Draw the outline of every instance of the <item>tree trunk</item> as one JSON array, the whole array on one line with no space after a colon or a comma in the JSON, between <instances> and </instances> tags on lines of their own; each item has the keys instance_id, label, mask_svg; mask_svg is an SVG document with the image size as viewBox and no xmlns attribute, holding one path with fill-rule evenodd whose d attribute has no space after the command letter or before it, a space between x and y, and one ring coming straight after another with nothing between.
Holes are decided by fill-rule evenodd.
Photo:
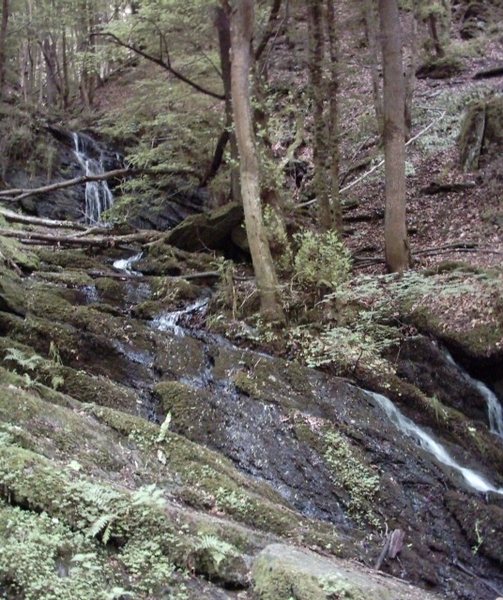
<instances>
[{"instance_id":1,"label":"tree trunk","mask_svg":"<svg viewBox=\"0 0 503 600\"><path fill-rule=\"evenodd\" d=\"M339 56L337 40L338 33L333 0L326 0L326 20L330 61L328 90L329 112L328 126L329 150L331 157L331 208L333 225L342 237L342 208L339 191L339 165L340 161L339 144L339 108L338 104L339 86Z\"/></svg>"},{"instance_id":2,"label":"tree trunk","mask_svg":"<svg viewBox=\"0 0 503 600\"><path fill-rule=\"evenodd\" d=\"M375 0L365 0L364 10L365 18L365 24L368 46L370 57L370 63L372 83L372 89L374 106L378 131L382 134L383 128L383 112L382 99L380 89L380 83L377 58L378 52L377 17L375 11Z\"/></svg>"},{"instance_id":3,"label":"tree trunk","mask_svg":"<svg viewBox=\"0 0 503 600\"><path fill-rule=\"evenodd\" d=\"M2 0L2 15L0 27L0 96L4 95L4 91L6 78L7 47L7 37L9 13L9 0Z\"/></svg>"},{"instance_id":4,"label":"tree trunk","mask_svg":"<svg viewBox=\"0 0 503 600\"><path fill-rule=\"evenodd\" d=\"M267 321L284 321L284 315L280 301L278 284L264 226L260 198L259 161L254 134L252 114L250 87L251 43L254 26L254 0L234 0L231 19L232 72L231 74L233 110L237 141L240 157L240 167L241 189L247 235L261 303L261 314Z\"/></svg>"},{"instance_id":5,"label":"tree trunk","mask_svg":"<svg viewBox=\"0 0 503 600\"><path fill-rule=\"evenodd\" d=\"M384 82L383 87L384 102L383 107L384 123L385 171L386 203L385 208L385 255L387 269L391 272L401 272L409 266L410 259L406 225L405 137L405 88L402 61L398 0L379 0L379 10L382 44Z\"/></svg>"},{"instance_id":6,"label":"tree trunk","mask_svg":"<svg viewBox=\"0 0 503 600\"><path fill-rule=\"evenodd\" d=\"M417 66L418 48L418 0L414 0L413 5L413 10L411 15L409 55L409 63L406 70L405 81L405 137L408 141L411 137L412 125L412 105L415 87L416 79L415 75Z\"/></svg>"},{"instance_id":7,"label":"tree trunk","mask_svg":"<svg viewBox=\"0 0 503 600\"><path fill-rule=\"evenodd\" d=\"M314 172L313 185L318 204L320 228L324 231L332 229L333 223L330 204L330 185L329 181L330 165L328 157L329 145L324 107L326 95L326 88L323 75L324 49L324 40L322 14L323 0L308 0L307 6L308 16L310 93L311 98L314 128L313 153Z\"/></svg>"},{"instance_id":8,"label":"tree trunk","mask_svg":"<svg viewBox=\"0 0 503 600\"><path fill-rule=\"evenodd\" d=\"M242 202L239 178L239 170L236 165L238 160L238 148L235 133L233 129L233 116L231 82L231 62L230 55L231 47L230 24L230 13L231 9L228 0L221 0L221 6L216 9L216 13L215 24L218 31L220 59L225 99L225 128L228 133L228 140L230 144L231 159L233 164L231 171L231 196L234 201Z\"/></svg>"}]
</instances>

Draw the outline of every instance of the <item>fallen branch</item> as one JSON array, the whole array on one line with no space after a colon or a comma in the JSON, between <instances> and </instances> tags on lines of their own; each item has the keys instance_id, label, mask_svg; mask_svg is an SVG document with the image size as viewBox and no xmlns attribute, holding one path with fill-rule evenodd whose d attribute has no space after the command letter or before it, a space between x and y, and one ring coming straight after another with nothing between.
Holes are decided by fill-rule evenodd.
<instances>
[{"instance_id":1,"label":"fallen branch","mask_svg":"<svg viewBox=\"0 0 503 600\"><path fill-rule=\"evenodd\" d=\"M17 238L24 242L32 243L35 241L61 245L94 246L110 247L122 243L127 243L149 241L156 237L160 237L162 234L158 232L150 231L137 232L133 234L121 235L108 235L88 237L84 237L80 235L56 235L31 231L0 228L0 236Z\"/></svg>"},{"instance_id":2,"label":"fallen branch","mask_svg":"<svg viewBox=\"0 0 503 600\"><path fill-rule=\"evenodd\" d=\"M378 169L384 165L385 161L383 159L376 165L366 172L361 176L339 190L339 195L344 193L368 177ZM405 146L409 145L423 135L444 118L446 111L445 109L440 116L429 124L429 125L415 135L406 142ZM316 198L309 201L296 205L294 208L303 208L312 204L318 200Z\"/></svg>"},{"instance_id":3,"label":"fallen branch","mask_svg":"<svg viewBox=\"0 0 503 600\"><path fill-rule=\"evenodd\" d=\"M123 169L118 169L97 175L87 175L60 182L55 183L32 189L10 189L0 191L0 197L10 202L18 202L27 197L37 194L45 193L73 186L90 182L102 181L110 179L122 177L131 174L131 170L127 168Z\"/></svg>"},{"instance_id":4,"label":"fallen branch","mask_svg":"<svg viewBox=\"0 0 503 600\"><path fill-rule=\"evenodd\" d=\"M459 249L474 249L479 245L475 242L471 241L459 241L453 242L448 243L438 246L417 251L414 255L420 255L424 253L428 253L430 251L448 250Z\"/></svg>"},{"instance_id":5,"label":"fallen branch","mask_svg":"<svg viewBox=\"0 0 503 600\"><path fill-rule=\"evenodd\" d=\"M452 247L454 248L431 249L427 249L413 253L413 256L432 256L440 254L444 254L456 252L478 253L483 254L503 255L503 252L499 251L482 248L470 247Z\"/></svg>"},{"instance_id":6,"label":"fallen branch","mask_svg":"<svg viewBox=\"0 0 503 600\"><path fill-rule=\"evenodd\" d=\"M51 228L65 228L79 230L87 232L90 228L86 225L71 221L51 220L53 219L35 217L21 214L5 209L0 209L0 215L4 217L7 221L40 226Z\"/></svg>"},{"instance_id":7,"label":"fallen branch","mask_svg":"<svg viewBox=\"0 0 503 600\"><path fill-rule=\"evenodd\" d=\"M437 182L432 182L426 187L421 188L419 191L421 194L432 195L443 193L459 193L476 187L476 183L473 181L467 181L469 182L461 183L441 184Z\"/></svg>"}]
</instances>

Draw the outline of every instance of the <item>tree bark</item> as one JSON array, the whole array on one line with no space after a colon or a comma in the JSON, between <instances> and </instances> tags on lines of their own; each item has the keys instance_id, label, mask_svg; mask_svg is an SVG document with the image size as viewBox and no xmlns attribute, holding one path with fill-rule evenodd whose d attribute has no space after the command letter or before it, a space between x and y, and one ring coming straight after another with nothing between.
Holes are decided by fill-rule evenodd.
<instances>
[{"instance_id":1,"label":"tree bark","mask_svg":"<svg viewBox=\"0 0 503 600\"><path fill-rule=\"evenodd\" d=\"M377 22L377 17L375 11L375 0L365 0L364 10L365 18L365 24L368 46L370 57L370 63L372 83L372 88L374 107L378 131L382 134L383 128L383 110L378 67L378 45Z\"/></svg>"},{"instance_id":2,"label":"tree bark","mask_svg":"<svg viewBox=\"0 0 503 600\"><path fill-rule=\"evenodd\" d=\"M326 21L330 62L328 90L329 112L328 126L329 150L331 157L330 173L331 183L331 209L333 225L336 231L342 236L342 206L340 198L339 181L340 160L339 143L339 107L338 103L339 91L339 52L337 40L338 33L333 0L326 0Z\"/></svg>"},{"instance_id":3,"label":"tree bark","mask_svg":"<svg viewBox=\"0 0 503 600\"><path fill-rule=\"evenodd\" d=\"M4 96L4 92L6 77L7 48L7 37L9 14L9 0L2 0L2 15L0 27L0 96Z\"/></svg>"},{"instance_id":4,"label":"tree bark","mask_svg":"<svg viewBox=\"0 0 503 600\"><path fill-rule=\"evenodd\" d=\"M388 271L400 273L410 265L410 258L406 222L405 140L405 86L403 72L398 0L379 0L379 10L382 46L384 82L383 87L384 144L385 150L385 183L386 191L385 214L385 258Z\"/></svg>"},{"instance_id":5,"label":"tree bark","mask_svg":"<svg viewBox=\"0 0 503 600\"><path fill-rule=\"evenodd\" d=\"M333 223L330 204L330 184L329 180L330 166L328 157L329 145L327 126L325 119L324 103L327 93L323 73L324 49L323 20L322 16L323 0L309 0L307 4L308 17L310 93L312 105L314 133L313 148L313 160L314 166L313 187L318 201L319 223L321 230L326 231L332 229Z\"/></svg>"},{"instance_id":6,"label":"tree bark","mask_svg":"<svg viewBox=\"0 0 503 600\"><path fill-rule=\"evenodd\" d=\"M231 8L229 4L228 0L221 0L221 6L216 9L216 15L215 22L218 34L220 59L225 100L225 127L230 145L231 160L233 164L231 171L231 196L234 201L242 202L239 178L239 170L237 166L238 158L239 153L235 133L233 127L233 116L231 82L231 60L230 56L231 48L230 19Z\"/></svg>"},{"instance_id":7,"label":"tree bark","mask_svg":"<svg viewBox=\"0 0 503 600\"><path fill-rule=\"evenodd\" d=\"M254 0L234 0L232 4L231 29L232 67L231 79L232 88L233 113L240 158L240 175L246 230L261 303L261 314L266 321L284 321L284 315L280 300L278 283L264 225L260 197L259 161L254 133L250 90L251 44L254 26Z\"/></svg>"}]
</instances>

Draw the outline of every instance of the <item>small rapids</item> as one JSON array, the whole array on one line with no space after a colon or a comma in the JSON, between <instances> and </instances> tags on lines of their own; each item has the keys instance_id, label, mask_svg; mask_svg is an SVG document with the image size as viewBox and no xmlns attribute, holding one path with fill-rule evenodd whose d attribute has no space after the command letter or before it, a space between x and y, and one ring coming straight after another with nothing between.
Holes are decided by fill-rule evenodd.
<instances>
[{"instance_id":1,"label":"small rapids","mask_svg":"<svg viewBox=\"0 0 503 600\"><path fill-rule=\"evenodd\" d=\"M121 271L129 275L141 276L142 274L132 268L134 264L140 260L143 256L143 251L125 259L119 259L113 262L113 268L118 271Z\"/></svg>"},{"instance_id":2,"label":"small rapids","mask_svg":"<svg viewBox=\"0 0 503 600\"><path fill-rule=\"evenodd\" d=\"M366 393L377 402L386 413L391 422L403 433L417 442L419 446L427 451L431 454L440 462L452 468L460 473L470 487L478 491L485 492L494 492L503 495L503 488L497 488L490 483L482 476L469 468L463 467L448 453L446 449L429 434L410 419L401 413L395 405L387 397L377 393L367 391Z\"/></svg>"},{"instance_id":3,"label":"small rapids","mask_svg":"<svg viewBox=\"0 0 503 600\"><path fill-rule=\"evenodd\" d=\"M209 303L209 298L202 298L180 310L166 313L155 318L151 323L152 327L160 331L169 331L178 337L183 337L186 335L187 329L186 325L196 316L203 316L205 313Z\"/></svg>"},{"instance_id":4,"label":"small rapids","mask_svg":"<svg viewBox=\"0 0 503 600\"><path fill-rule=\"evenodd\" d=\"M490 431L503 439L503 409L496 395L482 382L473 378L461 367L457 364L449 352L443 347L443 352L449 362L451 362L462 376L469 382L477 388L481 394L485 397L487 404L488 419Z\"/></svg>"}]
</instances>

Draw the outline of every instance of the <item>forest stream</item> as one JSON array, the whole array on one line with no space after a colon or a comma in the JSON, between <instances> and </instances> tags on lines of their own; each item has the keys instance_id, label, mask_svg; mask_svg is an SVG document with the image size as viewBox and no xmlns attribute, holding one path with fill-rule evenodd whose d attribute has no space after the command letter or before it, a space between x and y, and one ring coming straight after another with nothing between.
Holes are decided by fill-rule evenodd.
<instances>
[{"instance_id":1,"label":"forest stream","mask_svg":"<svg viewBox=\"0 0 503 600\"><path fill-rule=\"evenodd\" d=\"M60 486L63 501L40 490L49 484L32 481L29 489L7 477L6 472L26 473L25 458L5 452L17 448L54 467L65 468L75 489L77 477L131 491L153 483L176 509L180 524L192 510L212 516L211 534L238 548L239 561L208 560L217 551L193 544L188 559L171 552L171 560L180 567L189 561L189 588L198 590L190 598L228 598L267 586L256 556L271 553L267 565L294 550L275 544L295 544L334 559L351 559L370 572L363 585L348 576L347 582L372 597L414 598L402 589L382 596L373 578L379 570L445 598L493 600L503 592L501 561L503 509L503 447L501 413L490 410L493 433L489 432L488 399L481 383L468 377L440 347L426 337L413 338L401 361L403 373L426 368L420 359L426 354L435 363L432 368L450 385L452 405L462 401L455 394L474 397L474 419L460 416L459 431L448 436L435 422L416 424L384 395L362 390L353 382L237 345L206 328L207 311L213 291L211 285L196 286L180 279L149 276L149 252L128 257L113 248L95 257L83 250L37 249L39 268L13 285L20 296L3 307L0 317L1 347L2 427L10 442L2 446L3 496L16 505L64 520L75 510ZM487 430L482 443L492 445L485 459L469 451L459 432ZM118 526L106 534L118 561L135 536ZM182 577L175 574L164 592L156 586L155 598L174 598ZM253 540L231 534L231 521L255 529ZM9 389L24 388L26 397L13 408ZM147 441L160 426L170 446ZM48 477L48 467L38 467L39 476ZM134 588L134 580L123 572L122 577ZM197 533L187 530L186 542Z\"/></svg>"}]
</instances>

